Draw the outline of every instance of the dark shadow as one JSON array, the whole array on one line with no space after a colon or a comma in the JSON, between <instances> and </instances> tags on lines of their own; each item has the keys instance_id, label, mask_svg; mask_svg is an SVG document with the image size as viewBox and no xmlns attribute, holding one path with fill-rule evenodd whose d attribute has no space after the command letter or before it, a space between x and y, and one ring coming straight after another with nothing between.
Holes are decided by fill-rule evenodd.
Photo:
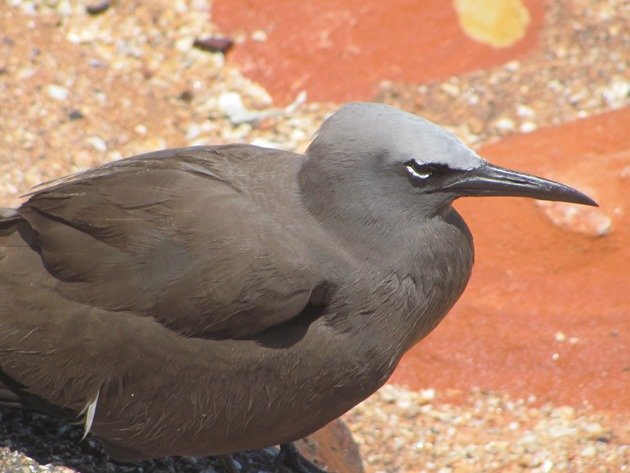
<instances>
[{"instance_id":1,"label":"dark shadow","mask_svg":"<svg viewBox=\"0 0 630 473\"><path fill-rule=\"evenodd\" d=\"M262 346L270 348L280 349L287 348L294 345L304 337L312 323L316 320L321 317L325 309L323 306L316 306L309 303L304 308L297 317L293 318L287 323L275 326L268 329L262 333L256 336L256 341Z\"/></svg>"},{"instance_id":2,"label":"dark shadow","mask_svg":"<svg viewBox=\"0 0 630 473\"><path fill-rule=\"evenodd\" d=\"M101 442L90 434L82 441L83 430L80 426L66 424L62 421L45 415L0 407L0 446L22 453L42 465L49 464L68 467L82 473L168 473L198 473L224 472L218 457L170 457L133 463L119 463L112 459L104 452ZM242 467L241 471L254 473L259 471L274 472L273 458L276 453L273 448L258 451L237 453L233 457Z\"/></svg>"}]
</instances>

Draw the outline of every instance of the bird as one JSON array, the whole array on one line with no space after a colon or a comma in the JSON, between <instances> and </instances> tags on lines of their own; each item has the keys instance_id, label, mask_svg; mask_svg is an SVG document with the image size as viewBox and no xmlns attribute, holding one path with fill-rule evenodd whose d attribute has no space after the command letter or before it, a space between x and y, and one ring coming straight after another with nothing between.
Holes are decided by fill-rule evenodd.
<instances>
[{"instance_id":1,"label":"bird","mask_svg":"<svg viewBox=\"0 0 630 473\"><path fill-rule=\"evenodd\" d=\"M134 461L174 455L191 456L223 455L281 444L281 458L300 472L320 471L297 453L290 443L314 432L371 395L386 382L404 354L438 325L465 290L474 263L473 239L467 225L451 204L459 197L515 196L597 206L589 196L563 184L490 164L449 131L425 119L381 103L357 102L343 105L323 122L304 154L245 144L234 144L167 149L122 159L38 186L19 207L0 209L0 405L69 418L103 441L106 452L115 460Z\"/></svg>"}]
</instances>

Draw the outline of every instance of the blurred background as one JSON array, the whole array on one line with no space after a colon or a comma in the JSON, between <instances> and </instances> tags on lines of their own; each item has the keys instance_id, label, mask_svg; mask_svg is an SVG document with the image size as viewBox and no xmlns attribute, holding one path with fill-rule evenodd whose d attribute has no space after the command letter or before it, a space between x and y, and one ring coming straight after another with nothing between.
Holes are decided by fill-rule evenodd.
<instances>
[{"instance_id":1,"label":"blurred background","mask_svg":"<svg viewBox=\"0 0 630 473\"><path fill-rule=\"evenodd\" d=\"M315 451L334 471L398 472L559 471L628 471L630 467L630 296L629 184L630 174L630 3L623 0L257 0L49 1L5 0L0 4L0 206L16 205L34 184L116 159L166 147L245 142L303 152L321 121L341 103L355 100L384 102L426 117L452 130L487 159L501 165L559 180L586 192L601 204L598 209L517 199L465 199L456 203L476 238L476 268L466 293L439 328L406 355L391 381L379 393L312 438ZM16 450L16 429L0 425L0 453ZM197 471L174 461L167 465L114 471ZM95 463L67 461L75 452L63 458L80 471L108 471ZM8 459L0 454L0 471L16 471ZM19 461L36 468L34 460L14 455Z\"/></svg>"}]
</instances>

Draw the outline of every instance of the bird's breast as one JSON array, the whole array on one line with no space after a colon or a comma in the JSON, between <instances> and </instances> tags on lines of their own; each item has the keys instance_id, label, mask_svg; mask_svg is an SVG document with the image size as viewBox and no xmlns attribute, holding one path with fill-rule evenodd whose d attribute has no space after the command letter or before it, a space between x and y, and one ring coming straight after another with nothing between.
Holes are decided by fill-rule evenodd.
<instances>
[{"instance_id":1,"label":"bird's breast","mask_svg":"<svg viewBox=\"0 0 630 473\"><path fill-rule=\"evenodd\" d=\"M398 246L394 257L365 262L350 279L347 301L340 303L341 308L334 316L331 323L342 325L342 330L354 333L359 345L371 352L363 355L381 369L393 369L402 355L406 351L431 332L445 316L462 294L471 274L473 259L472 238L463 220L454 211L446 217L437 219L429 225L421 227Z\"/></svg>"}]
</instances>

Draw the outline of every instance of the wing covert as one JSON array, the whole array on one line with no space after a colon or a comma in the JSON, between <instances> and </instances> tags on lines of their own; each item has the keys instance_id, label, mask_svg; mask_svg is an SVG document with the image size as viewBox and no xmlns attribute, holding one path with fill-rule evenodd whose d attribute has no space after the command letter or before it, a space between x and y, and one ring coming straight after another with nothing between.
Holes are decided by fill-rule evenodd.
<instances>
[{"instance_id":1,"label":"wing covert","mask_svg":"<svg viewBox=\"0 0 630 473\"><path fill-rule=\"evenodd\" d=\"M185 335L241 337L253 334L292 318L305 307L319 282L303 261L309 250L294 236L284 231L272 215L264 212L229 179L222 177L226 147L188 148L155 153L121 161L56 182L34 193L18 210L36 232L35 244L47 269L58 281L57 289L64 297L107 310L128 311L151 317ZM240 148L231 147L229 158Z\"/></svg>"}]
</instances>

